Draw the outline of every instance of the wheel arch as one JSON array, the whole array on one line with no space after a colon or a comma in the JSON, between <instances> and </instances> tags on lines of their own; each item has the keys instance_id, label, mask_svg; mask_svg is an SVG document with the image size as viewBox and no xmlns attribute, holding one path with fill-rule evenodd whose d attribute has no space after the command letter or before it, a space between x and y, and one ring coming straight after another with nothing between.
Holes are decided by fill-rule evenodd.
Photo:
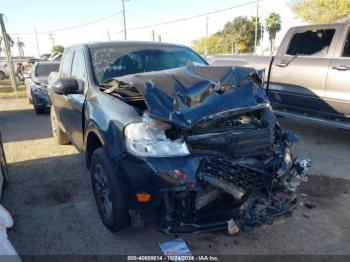
<instances>
[{"instance_id":1,"label":"wheel arch","mask_svg":"<svg viewBox=\"0 0 350 262\"><path fill-rule=\"evenodd\" d=\"M89 169L93 152L97 149L105 146L105 141L99 130L93 125L91 125L90 129L86 132L85 139L84 147L85 155L85 164L88 169Z\"/></svg>"},{"instance_id":2,"label":"wheel arch","mask_svg":"<svg viewBox=\"0 0 350 262\"><path fill-rule=\"evenodd\" d=\"M122 132L118 128L111 120L106 128L106 130L102 129L95 121L89 120L85 129L84 147L86 164L88 169L92 154L97 148L102 147L106 149L108 157L112 159L118 158L123 152Z\"/></svg>"}]
</instances>

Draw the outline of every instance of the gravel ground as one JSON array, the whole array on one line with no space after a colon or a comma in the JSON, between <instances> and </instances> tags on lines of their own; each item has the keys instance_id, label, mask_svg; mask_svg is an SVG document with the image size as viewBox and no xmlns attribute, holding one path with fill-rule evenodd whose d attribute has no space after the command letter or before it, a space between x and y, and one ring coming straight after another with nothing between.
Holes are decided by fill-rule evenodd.
<instances>
[{"instance_id":1,"label":"gravel ground","mask_svg":"<svg viewBox=\"0 0 350 262\"><path fill-rule=\"evenodd\" d=\"M13 214L15 225L8 235L20 255L56 254L60 255L85 254L161 254L158 244L175 238L158 232L156 223L148 223L142 228L130 228L116 235L109 232L100 221L92 194L88 173L84 167L82 159L73 146L57 146L51 136L49 115L36 115L26 99L0 99L0 128L3 134L10 173L10 184L2 199L3 205ZM317 126L301 124L281 119L282 127L295 131L301 138L300 144L294 147L296 155L313 159L310 181L302 187L302 191L309 196L301 201L315 204L317 208L309 209L302 205L294 212L292 217L277 221L272 225L256 229L250 234L241 234L235 237L229 237L220 232L200 235L182 236L187 242L193 254L217 255L222 254L350 254L350 149L350 133Z\"/></svg>"}]
</instances>

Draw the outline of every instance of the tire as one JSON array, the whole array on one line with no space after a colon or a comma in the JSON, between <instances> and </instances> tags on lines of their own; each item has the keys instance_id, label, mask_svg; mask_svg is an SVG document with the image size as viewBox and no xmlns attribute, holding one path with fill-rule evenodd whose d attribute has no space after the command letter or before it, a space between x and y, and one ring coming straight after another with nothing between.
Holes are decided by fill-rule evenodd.
<instances>
[{"instance_id":1,"label":"tire","mask_svg":"<svg viewBox=\"0 0 350 262\"><path fill-rule=\"evenodd\" d=\"M121 178L120 173L118 175L118 169L108 157L104 148L99 148L93 153L90 168L90 173L93 191L100 217L104 225L111 231L115 233L129 226L130 222L130 217L128 211L127 187Z\"/></svg>"},{"instance_id":2,"label":"tire","mask_svg":"<svg viewBox=\"0 0 350 262\"><path fill-rule=\"evenodd\" d=\"M1 153L0 162L0 172L3 177L3 180L2 189L5 189L8 185L8 172L6 159L4 149L2 143L1 146L1 150L0 148L2 155Z\"/></svg>"},{"instance_id":3,"label":"tire","mask_svg":"<svg viewBox=\"0 0 350 262\"><path fill-rule=\"evenodd\" d=\"M56 114L53 106L51 106L50 111L51 126L54 139L56 143L60 145L64 145L69 144L69 140L66 135L59 126L58 123L57 116Z\"/></svg>"},{"instance_id":4,"label":"tire","mask_svg":"<svg viewBox=\"0 0 350 262\"><path fill-rule=\"evenodd\" d=\"M39 108L35 106L34 107L35 113L38 115L45 114L46 113L45 109Z\"/></svg>"},{"instance_id":5,"label":"tire","mask_svg":"<svg viewBox=\"0 0 350 262\"><path fill-rule=\"evenodd\" d=\"M37 115L44 114L46 113L45 109L41 108L38 107L36 103L35 98L33 98L33 105L35 112Z\"/></svg>"},{"instance_id":6,"label":"tire","mask_svg":"<svg viewBox=\"0 0 350 262\"><path fill-rule=\"evenodd\" d=\"M5 73L2 71L0 71L0 81L5 79L6 77Z\"/></svg>"}]
</instances>

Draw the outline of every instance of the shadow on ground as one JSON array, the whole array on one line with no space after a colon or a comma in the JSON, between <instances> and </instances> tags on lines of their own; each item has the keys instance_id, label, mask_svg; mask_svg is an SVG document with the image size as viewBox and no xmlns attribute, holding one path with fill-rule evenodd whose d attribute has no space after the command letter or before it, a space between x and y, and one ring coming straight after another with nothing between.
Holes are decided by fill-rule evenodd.
<instances>
[{"instance_id":1,"label":"shadow on ground","mask_svg":"<svg viewBox=\"0 0 350 262\"><path fill-rule=\"evenodd\" d=\"M4 138L4 142L14 142L39 139L48 138L52 137L49 114L35 115L34 109L25 109L23 110L18 110L0 111L0 128Z\"/></svg>"}]
</instances>

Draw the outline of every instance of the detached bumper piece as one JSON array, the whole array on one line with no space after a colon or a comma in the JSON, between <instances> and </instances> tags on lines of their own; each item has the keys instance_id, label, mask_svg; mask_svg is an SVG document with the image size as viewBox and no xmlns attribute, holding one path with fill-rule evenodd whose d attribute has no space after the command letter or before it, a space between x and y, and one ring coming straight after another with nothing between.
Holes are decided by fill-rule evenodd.
<instances>
[{"instance_id":1,"label":"detached bumper piece","mask_svg":"<svg viewBox=\"0 0 350 262\"><path fill-rule=\"evenodd\" d=\"M192 234L220 230L224 230L228 228L228 222L233 220L241 232L251 232L254 227L258 227L265 224L270 225L277 218L290 215L290 211L297 206L297 200L295 192L297 180L305 181L307 177L306 171L309 166L309 162L295 160L290 169L283 175L278 176L277 171L259 168L258 164L258 160L237 161L224 157L209 157L204 159L199 169L197 176L199 181L197 187L190 190L174 191L168 192L165 198L166 215L163 223L160 228L161 231L168 234Z\"/></svg>"}]
</instances>

